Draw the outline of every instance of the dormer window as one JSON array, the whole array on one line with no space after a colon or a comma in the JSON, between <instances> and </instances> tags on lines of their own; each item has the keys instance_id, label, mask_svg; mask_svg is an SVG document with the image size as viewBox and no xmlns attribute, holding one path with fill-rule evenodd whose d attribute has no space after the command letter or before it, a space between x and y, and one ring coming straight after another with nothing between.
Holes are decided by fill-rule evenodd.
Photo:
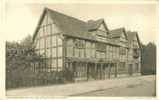
<instances>
[{"instance_id":1,"label":"dormer window","mask_svg":"<svg viewBox=\"0 0 159 100\"><path fill-rule=\"evenodd\" d=\"M133 48L133 56L134 58L138 58L139 56L139 49L135 48L134 50Z\"/></svg>"}]
</instances>

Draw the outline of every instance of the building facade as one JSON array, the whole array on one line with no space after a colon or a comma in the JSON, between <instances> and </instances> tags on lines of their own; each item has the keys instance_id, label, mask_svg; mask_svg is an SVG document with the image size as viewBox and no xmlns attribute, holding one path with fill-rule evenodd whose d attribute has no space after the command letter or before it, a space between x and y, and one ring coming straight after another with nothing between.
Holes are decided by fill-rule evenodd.
<instances>
[{"instance_id":1,"label":"building facade","mask_svg":"<svg viewBox=\"0 0 159 100\"><path fill-rule=\"evenodd\" d=\"M38 64L35 69L38 71L56 72L54 73L62 72L64 76L68 76L63 73L67 72L70 76L67 78L76 81L84 80L105 79L125 75L130 76L128 75L140 74L141 58L140 41L137 32L126 31L125 28L121 28L112 30L109 30L104 20L105 19L94 20L90 20L86 22L80 20L63 14L55 11L48 8L45 8L41 16L33 37L34 47L35 45L35 50L37 54L42 56L42 58L45 63Z\"/></svg>"}]
</instances>

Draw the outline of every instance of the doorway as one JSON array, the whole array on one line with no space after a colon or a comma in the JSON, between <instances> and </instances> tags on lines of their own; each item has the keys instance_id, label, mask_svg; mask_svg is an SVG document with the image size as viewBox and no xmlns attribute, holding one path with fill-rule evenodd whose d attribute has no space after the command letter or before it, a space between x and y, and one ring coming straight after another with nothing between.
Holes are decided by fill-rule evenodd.
<instances>
[{"instance_id":1,"label":"doorway","mask_svg":"<svg viewBox=\"0 0 159 100\"><path fill-rule=\"evenodd\" d=\"M128 71L130 76L132 76L133 72L133 66L134 65L130 64L129 65Z\"/></svg>"}]
</instances>

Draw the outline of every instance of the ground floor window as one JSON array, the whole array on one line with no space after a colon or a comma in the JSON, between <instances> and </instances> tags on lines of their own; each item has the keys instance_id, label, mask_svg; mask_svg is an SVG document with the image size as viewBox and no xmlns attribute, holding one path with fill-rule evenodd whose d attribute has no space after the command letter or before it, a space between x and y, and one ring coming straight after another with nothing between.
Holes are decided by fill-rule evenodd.
<instances>
[{"instance_id":1,"label":"ground floor window","mask_svg":"<svg viewBox=\"0 0 159 100\"><path fill-rule=\"evenodd\" d=\"M77 77L86 77L86 74L87 70L85 64L78 63L74 64L77 66L74 66L74 76Z\"/></svg>"},{"instance_id":2,"label":"ground floor window","mask_svg":"<svg viewBox=\"0 0 159 100\"><path fill-rule=\"evenodd\" d=\"M120 61L118 70L120 71L124 71L125 69L126 63L125 62L121 62Z\"/></svg>"}]
</instances>

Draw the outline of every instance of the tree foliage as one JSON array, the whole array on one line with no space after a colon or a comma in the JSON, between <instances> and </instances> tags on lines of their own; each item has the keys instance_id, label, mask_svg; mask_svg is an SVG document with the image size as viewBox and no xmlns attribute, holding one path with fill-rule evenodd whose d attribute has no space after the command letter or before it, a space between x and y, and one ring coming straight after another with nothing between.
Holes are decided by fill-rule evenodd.
<instances>
[{"instance_id":1,"label":"tree foliage","mask_svg":"<svg viewBox=\"0 0 159 100\"><path fill-rule=\"evenodd\" d=\"M34 51L34 47L32 45L32 38L30 35L28 36L19 43L17 42L6 42L6 81L7 79L6 84L7 82L6 86L10 86L10 84L14 84L14 82L21 81L25 79L25 80L36 77L34 72L33 71L33 66L34 62L38 61L40 60L40 56L36 55L36 53ZM5 87L8 88L10 87Z\"/></svg>"},{"instance_id":2,"label":"tree foliage","mask_svg":"<svg viewBox=\"0 0 159 100\"><path fill-rule=\"evenodd\" d=\"M156 45L155 44L150 42L151 43L149 43L146 45L142 45L142 60L141 61L142 65L141 70L142 74L145 74L143 75L148 74L155 74L156 72Z\"/></svg>"},{"instance_id":3,"label":"tree foliage","mask_svg":"<svg viewBox=\"0 0 159 100\"><path fill-rule=\"evenodd\" d=\"M6 42L6 89L21 87L31 86L38 85L52 84L61 83L63 82L62 79L58 78L57 79L58 75L56 74L58 73L53 71L48 73L47 71L39 72L38 69L40 66L36 66L37 67L39 67L36 69L34 69L35 67L35 64L41 64L43 67L43 63L45 66L45 64L42 59L41 56L36 54L34 50L34 47L32 41L32 37L29 35L21 41L19 42ZM58 74L61 75L62 75L60 71Z\"/></svg>"}]
</instances>

